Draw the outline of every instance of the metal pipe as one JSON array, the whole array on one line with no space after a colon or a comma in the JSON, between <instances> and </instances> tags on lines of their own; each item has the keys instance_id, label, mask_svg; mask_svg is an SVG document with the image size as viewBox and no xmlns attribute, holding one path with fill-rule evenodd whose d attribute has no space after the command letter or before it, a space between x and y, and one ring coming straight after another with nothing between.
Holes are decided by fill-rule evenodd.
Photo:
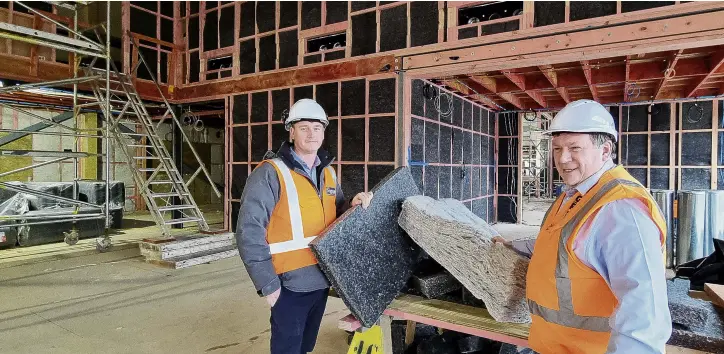
<instances>
[{"instance_id":1,"label":"metal pipe","mask_svg":"<svg viewBox=\"0 0 724 354\"><path fill-rule=\"evenodd\" d=\"M27 194L40 196L46 198L68 203L75 205L82 205L98 209L102 209L102 207L97 205L68 198L58 196L48 193L40 191L17 186L9 183L0 181L0 188L3 188L14 191Z\"/></svg>"},{"instance_id":2,"label":"metal pipe","mask_svg":"<svg viewBox=\"0 0 724 354\"><path fill-rule=\"evenodd\" d=\"M705 257L709 254L704 254L705 248L705 225L706 195L705 191L680 191L678 195L678 226L676 256L676 265L680 265L693 260Z\"/></svg>"},{"instance_id":3,"label":"metal pipe","mask_svg":"<svg viewBox=\"0 0 724 354\"><path fill-rule=\"evenodd\" d=\"M20 5L24 7L33 13L53 23L63 29L89 42L88 44L90 44L102 50L104 48L99 44L77 32L60 23L32 8L19 1L15 1L15 3ZM74 12L77 17L77 11L74 11ZM107 18L110 19L110 17ZM76 25L77 27L77 22ZM106 53L109 54L111 53Z\"/></svg>"},{"instance_id":4,"label":"metal pipe","mask_svg":"<svg viewBox=\"0 0 724 354\"><path fill-rule=\"evenodd\" d=\"M73 221L77 222L78 221L88 220L103 219L104 217L102 214L101 216L85 217L72 217L68 220L55 220L41 221L25 223L12 225L3 225L3 227L13 227L30 226L48 224L52 224Z\"/></svg>"},{"instance_id":5,"label":"metal pipe","mask_svg":"<svg viewBox=\"0 0 724 354\"><path fill-rule=\"evenodd\" d=\"M37 214L29 215L25 214L21 215L6 215L0 216L0 222L20 220L26 220L49 219L59 219L81 217L86 217L103 218L105 217L103 213L81 214L67 214L49 213L47 214ZM25 225L23 224L17 224L20 225Z\"/></svg>"},{"instance_id":6,"label":"metal pipe","mask_svg":"<svg viewBox=\"0 0 724 354\"><path fill-rule=\"evenodd\" d=\"M80 107L77 107L78 101L78 83L73 83L73 112L74 126L76 133L79 132L78 115ZM73 162L74 175L73 192L73 199L79 199L78 182L78 159L74 157ZM78 70L80 62L80 57L77 55L73 55L73 75L74 79L78 79ZM73 14L73 28L74 32L77 31L78 25L78 13L74 9ZM77 134L74 138L76 151L80 151L80 140Z\"/></svg>"},{"instance_id":7,"label":"metal pipe","mask_svg":"<svg viewBox=\"0 0 724 354\"><path fill-rule=\"evenodd\" d=\"M717 239L724 240L724 217L721 216L724 212L724 190L710 190L706 192L707 196L707 206L706 210L707 214L706 219L706 236L707 241L705 245L705 255L708 255L714 252L714 246L713 239Z\"/></svg>"},{"instance_id":8,"label":"metal pipe","mask_svg":"<svg viewBox=\"0 0 724 354\"><path fill-rule=\"evenodd\" d=\"M666 260L665 260L667 268L672 268L675 264L675 244L674 214L674 190L652 190L651 193L659 208L666 222L667 229L666 230Z\"/></svg>"},{"instance_id":9,"label":"metal pipe","mask_svg":"<svg viewBox=\"0 0 724 354\"><path fill-rule=\"evenodd\" d=\"M105 161L106 178L105 181L105 225L106 229L110 228L111 221L110 216L110 198L110 184L109 182L111 178L110 173L110 159L112 155L111 153L110 124L112 117L106 117L106 125L105 130L107 151ZM112 61L111 56L111 25L110 21L111 15L111 5L110 1L106 1L106 25L106 52L107 56L105 61L106 67L106 76L105 80L106 88L106 111L111 116L110 95L110 62Z\"/></svg>"},{"instance_id":10,"label":"metal pipe","mask_svg":"<svg viewBox=\"0 0 724 354\"><path fill-rule=\"evenodd\" d=\"M19 129L0 129L0 132L5 133L22 133L42 135L61 136L75 136L89 138L101 138L104 136L100 135L79 134L73 133L64 133L45 131L30 131Z\"/></svg>"},{"instance_id":11,"label":"metal pipe","mask_svg":"<svg viewBox=\"0 0 724 354\"><path fill-rule=\"evenodd\" d=\"M76 83L82 83L98 79L102 76L96 75L93 76L91 76L76 78L59 80L24 84L4 87L0 88L0 93L9 93L18 91L22 91L33 88L44 88L51 87L68 85Z\"/></svg>"},{"instance_id":12,"label":"metal pipe","mask_svg":"<svg viewBox=\"0 0 724 354\"><path fill-rule=\"evenodd\" d=\"M67 159L71 157L62 157L60 158L59 158L43 162L33 165L23 167L13 170L2 173L0 173L0 177L3 177L9 175L26 170L35 168L50 164L57 163Z\"/></svg>"},{"instance_id":13,"label":"metal pipe","mask_svg":"<svg viewBox=\"0 0 724 354\"><path fill-rule=\"evenodd\" d=\"M14 110L18 112L23 113L31 117L35 118L59 128L67 130L74 131L74 129L70 127L65 126L51 119L46 118L24 110L19 108L10 106L0 102L0 106L10 108L8 109Z\"/></svg>"}]
</instances>

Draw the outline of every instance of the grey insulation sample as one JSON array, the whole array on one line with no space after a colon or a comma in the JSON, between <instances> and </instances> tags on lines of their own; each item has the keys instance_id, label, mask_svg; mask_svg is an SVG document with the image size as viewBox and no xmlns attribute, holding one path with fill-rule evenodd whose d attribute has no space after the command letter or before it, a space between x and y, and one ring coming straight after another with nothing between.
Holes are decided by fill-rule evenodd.
<instances>
[{"instance_id":1,"label":"grey insulation sample","mask_svg":"<svg viewBox=\"0 0 724 354\"><path fill-rule=\"evenodd\" d=\"M452 172L452 167L448 166L440 166L438 170L438 178L439 184L438 188L439 198L452 198L452 182L451 178Z\"/></svg>"},{"instance_id":2,"label":"grey insulation sample","mask_svg":"<svg viewBox=\"0 0 724 354\"><path fill-rule=\"evenodd\" d=\"M279 32L279 68L286 68L293 67L298 65L298 54L299 54L297 29L289 31L283 32Z\"/></svg>"},{"instance_id":3,"label":"grey insulation sample","mask_svg":"<svg viewBox=\"0 0 724 354\"><path fill-rule=\"evenodd\" d=\"M711 189L711 168L682 168L681 189L693 190L696 189Z\"/></svg>"},{"instance_id":4,"label":"grey insulation sample","mask_svg":"<svg viewBox=\"0 0 724 354\"><path fill-rule=\"evenodd\" d=\"M374 80L369 82L369 105L368 110L370 114L383 113L392 113L395 111L396 83L396 78L388 78L390 79Z\"/></svg>"},{"instance_id":5,"label":"grey insulation sample","mask_svg":"<svg viewBox=\"0 0 724 354\"><path fill-rule=\"evenodd\" d=\"M283 122L285 117L284 116L284 112L289 110L291 105L290 102L290 89L285 89L275 90L271 92L272 104L272 116L271 118L272 122Z\"/></svg>"},{"instance_id":6,"label":"grey insulation sample","mask_svg":"<svg viewBox=\"0 0 724 354\"><path fill-rule=\"evenodd\" d=\"M304 98L313 99L314 97L314 90L313 86L309 85L311 86L305 86L295 87L293 91L293 101L295 102L299 100Z\"/></svg>"},{"instance_id":7,"label":"grey insulation sample","mask_svg":"<svg viewBox=\"0 0 724 354\"><path fill-rule=\"evenodd\" d=\"M711 129L712 125L712 110L713 106L711 101L700 101L696 102L686 102L681 104L682 122L682 130L701 129Z\"/></svg>"},{"instance_id":8,"label":"grey insulation sample","mask_svg":"<svg viewBox=\"0 0 724 354\"><path fill-rule=\"evenodd\" d=\"M240 4L240 10L241 14L239 35L240 38L252 36L255 34L255 8L255 2L245 2Z\"/></svg>"},{"instance_id":9,"label":"grey insulation sample","mask_svg":"<svg viewBox=\"0 0 724 354\"><path fill-rule=\"evenodd\" d=\"M425 121L415 118L411 118L411 132L410 155L410 159L415 162L420 162L424 161L424 154L425 132Z\"/></svg>"},{"instance_id":10,"label":"grey insulation sample","mask_svg":"<svg viewBox=\"0 0 724 354\"><path fill-rule=\"evenodd\" d=\"M279 28L281 29L297 25L298 21L298 2L288 1L281 1L280 4L280 11Z\"/></svg>"},{"instance_id":11,"label":"grey insulation sample","mask_svg":"<svg viewBox=\"0 0 724 354\"><path fill-rule=\"evenodd\" d=\"M334 117L339 115L338 101L339 93L339 85L336 81L335 82L322 84L316 86L316 94L317 98L316 100L323 108L328 116Z\"/></svg>"},{"instance_id":12,"label":"grey insulation sample","mask_svg":"<svg viewBox=\"0 0 724 354\"><path fill-rule=\"evenodd\" d=\"M321 19L322 1L303 1L301 11L301 24L302 30L321 26Z\"/></svg>"},{"instance_id":13,"label":"grey insulation sample","mask_svg":"<svg viewBox=\"0 0 724 354\"><path fill-rule=\"evenodd\" d=\"M565 2L559 1L534 1L534 27L539 27L561 23L565 22Z\"/></svg>"},{"instance_id":14,"label":"grey insulation sample","mask_svg":"<svg viewBox=\"0 0 724 354\"><path fill-rule=\"evenodd\" d=\"M257 1L256 4L256 24L259 33L263 33L271 31L275 29L276 23L275 17L276 9L276 2L266 1Z\"/></svg>"},{"instance_id":15,"label":"grey insulation sample","mask_svg":"<svg viewBox=\"0 0 724 354\"><path fill-rule=\"evenodd\" d=\"M668 166L670 161L670 136L669 132L664 134L651 134L651 141L650 164L653 166Z\"/></svg>"},{"instance_id":16,"label":"grey insulation sample","mask_svg":"<svg viewBox=\"0 0 724 354\"><path fill-rule=\"evenodd\" d=\"M248 97L247 93L242 95L237 95L233 96L233 101L232 120L233 124L248 123L249 118L248 113Z\"/></svg>"},{"instance_id":17,"label":"grey insulation sample","mask_svg":"<svg viewBox=\"0 0 724 354\"><path fill-rule=\"evenodd\" d=\"M648 130L648 109L649 105L636 105L632 106L628 106L623 108L622 124L621 131L624 132L644 132Z\"/></svg>"},{"instance_id":18,"label":"grey insulation sample","mask_svg":"<svg viewBox=\"0 0 724 354\"><path fill-rule=\"evenodd\" d=\"M354 118L352 119L345 119L341 120L342 153L340 159L342 161L365 161L365 122L364 118Z\"/></svg>"},{"instance_id":19,"label":"grey insulation sample","mask_svg":"<svg viewBox=\"0 0 724 354\"><path fill-rule=\"evenodd\" d=\"M711 165L711 152L712 137L711 133L705 132L699 133L684 133L680 136L682 140L681 158L682 165L693 166L707 166Z\"/></svg>"},{"instance_id":20,"label":"grey insulation sample","mask_svg":"<svg viewBox=\"0 0 724 354\"><path fill-rule=\"evenodd\" d=\"M240 42L239 47L239 65L240 74L249 74L255 72L256 62L256 48L254 39L250 39L245 41Z\"/></svg>"},{"instance_id":21,"label":"grey insulation sample","mask_svg":"<svg viewBox=\"0 0 724 354\"><path fill-rule=\"evenodd\" d=\"M640 182L643 186L647 186L648 185L647 180L648 180L647 176L647 172L646 168L627 168L626 170L630 173L632 177L633 177Z\"/></svg>"},{"instance_id":22,"label":"grey insulation sample","mask_svg":"<svg viewBox=\"0 0 724 354\"><path fill-rule=\"evenodd\" d=\"M345 56L345 51L343 50L338 50L336 51L325 53L325 61L335 60L339 59L343 59Z\"/></svg>"},{"instance_id":23,"label":"grey insulation sample","mask_svg":"<svg viewBox=\"0 0 724 354\"><path fill-rule=\"evenodd\" d=\"M248 162L248 138L249 134L248 131L249 127L245 126L240 127L233 127L233 144L232 161L237 162Z\"/></svg>"},{"instance_id":24,"label":"grey insulation sample","mask_svg":"<svg viewBox=\"0 0 724 354\"><path fill-rule=\"evenodd\" d=\"M352 26L351 25L352 37L352 56L371 54L376 52L376 44L377 32L376 15L375 11L351 16Z\"/></svg>"},{"instance_id":25,"label":"grey insulation sample","mask_svg":"<svg viewBox=\"0 0 724 354\"><path fill-rule=\"evenodd\" d=\"M623 165L646 165L648 158L648 135L640 134L634 135L625 135L621 137L622 150L621 153L621 161Z\"/></svg>"},{"instance_id":26,"label":"grey insulation sample","mask_svg":"<svg viewBox=\"0 0 724 354\"><path fill-rule=\"evenodd\" d=\"M322 55L320 54L317 54L313 55L305 56L303 62L306 66L306 64L311 64L320 63L322 60Z\"/></svg>"},{"instance_id":27,"label":"grey insulation sample","mask_svg":"<svg viewBox=\"0 0 724 354\"><path fill-rule=\"evenodd\" d=\"M423 183L424 185L424 195L430 197L434 198L438 198L439 172L439 166L425 166L424 169Z\"/></svg>"},{"instance_id":28,"label":"grey insulation sample","mask_svg":"<svg viewBox=\"0 0 724 354\"><path fill-rule=\"evenodd\" d=\"M235 41L234 24L235 8L233 6L222 8L220 12L219 27L219 38L220 48L224 48L226 47L233 46ZM169 42L173 42L172 38ZM171 32L171 38L173 35Z\"/></svg>"},{"instance_id":29,"label":"grey insulation sample","mask_svg":"<svg viewBox=\"0 0 724 354\"><path fill-rule=\"evenodd\" d=\"M337 157L339 156L338 147L338 129L339 119L331 119L325 131L325 138L324 142L323 147L332 156Z\"/></svg>"},{"instance_id":30,"label":"grey insulation sample","mask_svg":"<svg viewBox=\"0 0 724 354\"><path fill-rule=\"evenodd\" d=\"M218 11L211 11L206 14L205 23L203 31L203 50L208 51L218 49L218 39L219 35L218 30Z\"/></svg>"},{"instance_id":31,"label":"grey insulation sample","mask_svg":"<svg viewBox=\"0 0 724 354\"><path fill-rule=\"evenodd\" d=\"M666 6L673 5L675 4L675 1L623 1L621 4L621 12L624 13L633 11L637 11L649 9Z\"/></svg>"},{"instance_id":32,"label":"grey insulation sample","mask_svg":"<svg viewBox=\"0 0 724 354\"><path fill-rule=\"evenodd\" d=\"M410 18L415 19L410 22L411 46L414 47L424 45L433 44L438 42L438 24L439 20L438 9L438 3L433 1L419 1L410 3Z\"/></svg>"},{"instance_id":33,"label":"grey insulation sample","mask_svg":"<svg viewBox=\"0 0 724 354\"><path fill-rule=\"evenodd\" d=\"M661 104L656 104L651 107L651 131L666 131L671 129L671 104L667 103L659 103Z\"/></svg>"},{"instance_id":34,"label":"grey insulation sample","mask_svg":"<svg viewBox=\"0 0 724 354\"><path fill-rule=\"evenodd\" d=\"M434 143L436 147L439 145L439 162L442 163L447 164L451 163L452 159L451 155L452 151L452 128L442 125L427 122L426 124L432 127L439 127L439 138L431 135L426 130L426 147L430 146ZM433 140L429 145L427 141L428 139ZM435 128L433 134L438 134ZM426 158L427 156L427 149L426 151ZM428 162L434 162L430 161L428 158Z\"/></svg>"},{"instance_id":35,"label":"grey insulation sample","mask_svg":"<svg viewBox=\"0 0 724 354\"><path fill-rule=\"evenodd\" d=\"M341 83L341 116L360 115L365 114L365 79L358 79L360 80L346 81Z\"/></svg>"},{"instance_id":36,"label":"grey insulation sample","mask_svg":"<svg viewBox=\"0 0 724 354\"><path fill-rule=\"evenodd\" d=\"M199 82L200 67L199 52L195 51L189 54L190 58L189 67L189 83Z\"/></svg>"},{"instance_id":37,"label":"grey insulation sample","mask_svg":"<svg viewBox=\"0 0 724 354\"><path fill-rule=\"evenodd\" d=\"M570 3L570 21L575 21L611 15L616 14L617 5L616 1L607 1L585 2L574 1Z\"/></svg>"},{"instance_id":38,"label":"grey insulation sample","mask_svg":"<svg viewBox=\"0 0 724 354\"><path fill-rule=\"evenodd\" d=\"M490 314L496 321L503 322L526 323L531 322L525 298L525 276L529 260L505 246L492 242L492 238L496 233L486 222L478 217L457 200L449 199L436 200L422 196L414 196L406 199L399 217L399 224L422 249L449 272L479 299L483 300Z\"/></svg>"},{"instance_id":39,"label":"grey insulation sample","mask_svg":"<svg viewBox=\"0 0 724 354\"><path fill-rule=\"evenodd\" d=\"M282 143L289 140L289 134L286 130L284 124L281 123L271 124L272 140L271 146L273 151L277 151L281 147Z\"/></svg>"},{"instance_id":40,"label":"grey insulation sample","mask_svg":"<svg viewBox=\"0 0 724 354\"><path fill-rule=\"evenodd\" d=\"M259 71L265 71L272 70L276 69L277 50L276 49L276 36L273 34L262 37L259 38Z\"/></svg>"},{"instance_id":41,"label":"grey insulation sample","mask_svg":"<svg viewBox=\"0 0 724 354\"><path fill-rule=\"evenodd\" d=\"M369 117L369 144L371 148L369 150L369 161L375 161L394 162L395 158L395 148L394 144L395 140L395 131L396 121L394 116L387 117Z\"/></svg>"},{"instance_id":42,"label":"grey insulation sample","mask_svg":"<svg viewBox=\"0 0 724 354\"><path fill-rule=\"evenodd\" d=\"M385 9L380 11L380 52L382 52L405 48L407 45L407 5L402 5L387 9Z\"/></svg>"},{"instance_id":43,"label":"grey insulation sample","mask_svg":"<svg viewBox=\"0 0 724 354\"><path fill-rule=\"evenodd\" d=\"M195 49L199 47L199 31L200 33L199 27L200 23L199 21L199 17L194 17L189 19L188 26L188 31L189 37L188 41L189 49Z\"/></svg>"},{"instance_id":44,"label":"grey insulation sample","mask_svg":"<svg viewBox=\"0 0 724 354\"><path fill-rule=\"evenodd\" d=\"M427 298L435 298L450 292L461 289L462 285L449 273L444 271L435 274L427 275L413 275L411 279L411 284L413 288Z\"/></svg>"},{"instance_id":45,"label":"grey insulation sample","mask_svg":"<svg viewBox=\"0 0 724 354\"><path fill-rule=\"evenodd\" d=\"M369 189L372 189L394 170L394 166L390 165L371 165L371 164L367 166L368 181L368 185Z\"/></svg>"},{"instance_id":46,"label":"grey insulation sample","mask_svg":"<svg viewBox=\"0 0 724 354\"><path fill-rule=\"evenodd\" d=\"M251 122L265 122L269 121L268 112L268 94L267 90L262 92L257 92L252 94L251 120Z\"/></svg>"},{"instance_id":47,"label":"grey insulation sample","mask_svg":"<svg viewBox=\"0 0 724 354\"><path fill-rule=\"evenodd\" d=\"M348 3L340 1L329 1L325 3L326 7L326 24L332 24L346 21L348 17Z\"/></svg>"},{"instance_id":48,"label":"grey insulation sample","mask_svg":"<svg viewBox=\"0 0 724 354\"><path fill-rule=\"evenodd\" d=\"M488 211L487 202L486 198L479 198L481 199L476 199L472 201L473 206L473 210L472 210L474 214L487 222L490 222L488 218Z\"/></svg>"},{"instance_id":49,"label":"grey insulation sample","mask_svg":"<svg viewBox=\"0 0 724 354\"><path fill-rule=\"evenodd\" d=\"M373 190L374 196L369 207L365 210L360 207L350 209L341 216L310 244L311 248L318 260L321 268L353 315L366 327L371 327L403 288L411 275L414 263L412 249L397 222L400 211L400 206L407 197L419 194L418 190L408 168L401 167L388 176Z\"/></svg>"},{"instance_id":50,"label":"grey insulation sample","mask_svg":"<svg viewBox=\"0 0 724 354\"><path fill-rule=\"evenodd\" d=\"M257 162L262 161L265 154L268 150L268 129L267 125L262 125L258 126L251 126L251 153L252 161Z\"/></svg>"},{"instance_id":51,"label":"grey insulation sample","mask_svg":"<svg viewBox=\"0 0 724 354\"><path fill-rule=\"evenodd\" d=\"M724 310L716 308L711 302L689 297L690 282L685 279L675 278L667 281L667 291L672 322L674 326L674 330L668 344L683 346L689 348L714 352L720 352L724 345Z\"/></svg>"},{"instance_id":52,"label":"grey insulation sample","mask_svg":"<svg viewBox=\"0 0 724 354\"><path fill-rule=\"evenodd\" d=\"M652 168L650 171L650 179L651 179L649 188L653 189L669 189L669 169L665 168Z\"/></svg>"},{"instance_id":53,"label":"grey insulation sample","mask_svg":"<svg viewBox=\"0 0 724 354\"><path fill-rule=\"evenodd\" d=\"M232 174L231 197L233 199L241 199L245 183L248 177L248 165L244 164L232 164Z\"/></svg>"},{"instance_id":54,"label":"grey insulation sample","mask_svg":"<svg viewBox=\"0 0 724 354\"><path fill-rule=\"evenodd\" d=\"M425 83L421 80L412 80L411 89L411 102L412 114L421 117L425 117L425 97L423 96L424 88Z\"/></svg>"},{"instance_id":55,"label":"grey insulation sample","mask_svg":"<svg viewBox=\"0 0 724 354\"><path fill-rule=\"evenodd\" d=\"M358 193L364 191L364 182L365 174L363 165L349 165L343 164L341 168L341 184L345 198L352 198Z\"/></svg>"}]
</instances>

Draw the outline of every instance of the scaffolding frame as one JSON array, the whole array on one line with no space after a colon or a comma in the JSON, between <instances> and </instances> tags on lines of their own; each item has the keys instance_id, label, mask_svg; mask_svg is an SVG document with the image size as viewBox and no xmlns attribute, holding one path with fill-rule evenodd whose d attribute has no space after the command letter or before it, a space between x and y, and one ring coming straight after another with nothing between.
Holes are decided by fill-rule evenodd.
<instances>
[{"instance_id":1,"label":"scaffolding frame","mask_svg":"<svg viewBox=\"0 0 724 354\"><path fill-rule=\"evenodd\" d=\"M72 115L74 126L70 127L24 110L14 105L0 103L0 107L7 107L67 132L42 132L43 127L37 131L18 129L2 129L3 132L30 134L37 134L74 137L74 151L60 151L54 152L31 150L2 150L11 154L44 155L58 158L5 172L0 177L35 168L72 159L74 172L73 187L73 198L67 198L36 190L21 187L5 182L0 182L0 187L22 193L60 201L74 206L73 211L63 214L58 212L28 216L21 215L0 217L0 221L24 220L19 226L28 226L54 223L73 222L73 229L64 240L71 245L79 240L75 222L83 220L105 219L105 233L97 239L96 246L99 251L106 251L111 245L108 229L111 223L110 210L110 184L111 148L110 123L107 118L103 128L83 129L79 127L78 117L82 109L90 105L105 104L105 112L111 112L110 91L111 39L110 23L111 13L110 1L106 1L106 15L105 22L106 30L105 43L94 41L78 32L78 7L90 4L86 1L62 2L47 1L51 4L73 11L73 23L72 28L58 22L20 1L13 2L23 7L30 13L43 19L68 32L69 37L36 29L32 29L0 21L0 38L4 38L67 51L74 54L72 63L73 77L61 80L25 84L0 88L0 93L9 93L41 88L48 88L72 85L73 90L72 103ZM105 185L105 200L102 206L80 201L78 187L79 176L78 159L92 155L80 153L82 137L100 138L102 142L101 151L106 153L92 154L104 158L104 174L100 176ZM104 79L106 92L104 102L79 104L79 84ZM105 60L105 75L79 76L82 55ZM77 213L81 206L99 209L99 213L83 214Z\"/></svg>"}]
</instances>

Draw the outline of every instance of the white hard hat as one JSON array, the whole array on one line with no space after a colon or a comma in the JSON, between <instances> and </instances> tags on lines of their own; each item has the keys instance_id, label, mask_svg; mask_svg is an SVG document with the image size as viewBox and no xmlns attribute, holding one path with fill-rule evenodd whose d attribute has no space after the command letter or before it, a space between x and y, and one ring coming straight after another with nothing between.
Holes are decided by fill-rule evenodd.
<instances>
[{"instance_id":1,"label":"white hard hat","mask_svg":"<svg viewBox=\"0 0 724 354\"><path fill-rule=\"evenodd\" d=\"M315 101L311 99L299 99L291 108L288 116L285 121L285 126L286 130L290 130L290 127L295 123L302 120L315 120L321 122L326 127L329 122L326 114L323 108Z\"/></svg>"},{"instance_id":2,"label":"white hard hat","mask_svg":"<svg viewBox=\"0 0 724 354\"><path fill-rule=\"evenodd\" d=\"M611 135L616 143L618 137L613 118L609 111L599 103L591 100L582 99L572 102L567 105L554 117L546 134L551 134L561 132L592 133L605 133Z\"/></svg>"}]
</instances>

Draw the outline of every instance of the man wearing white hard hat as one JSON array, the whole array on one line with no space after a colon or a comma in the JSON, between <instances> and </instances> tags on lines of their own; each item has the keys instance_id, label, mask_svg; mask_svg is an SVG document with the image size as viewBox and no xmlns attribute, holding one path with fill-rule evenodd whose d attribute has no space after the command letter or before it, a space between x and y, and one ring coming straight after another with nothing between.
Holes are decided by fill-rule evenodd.
<instances>
[{"instance_id":1,"label":"man wearing white hard hat","mask_svg":"<svg viewBox=\"0 0 724 354\"><path fill-rule=\"evenodd\" d=\"M657 205L646 189L621 166L616 166L612 160L618 135L612 117L607 109L595 101L579 100L569 104L555 116L547 133L551 134L554 163L565 184L564 191L546 213L537 239L509 242L500 237L493 239L532 257L528 268L526 295L532 317L529 339L530 348L539 353L665 353L665 345L672 331L667 295L663 250L666 236L666 224Z\"/></svg>"},{"instance_id":2,"label":"man wearing white hard hat","mask_svg":"<svg viewBox=\"0 0 724 354\"><path fill-rule=\"evenodd\" d=\"M266 160L253 171L248 178L243 192L236 230L237 246L246 269L259 295L264 297L271 308L271 353L288 354L308 353L313 350L325 308L330 284L318 266L308 244L349 207L359 205L366 209L371 201L372 193L359 193L349 203L345 200L332 163L334 158L320 148L323 142L325 129L329 122L326 114L321 106L313 100L301 99L293 105L284 124L290 135L290 141L283 144L274 158Z\"/></svg>"}]
</instances>

